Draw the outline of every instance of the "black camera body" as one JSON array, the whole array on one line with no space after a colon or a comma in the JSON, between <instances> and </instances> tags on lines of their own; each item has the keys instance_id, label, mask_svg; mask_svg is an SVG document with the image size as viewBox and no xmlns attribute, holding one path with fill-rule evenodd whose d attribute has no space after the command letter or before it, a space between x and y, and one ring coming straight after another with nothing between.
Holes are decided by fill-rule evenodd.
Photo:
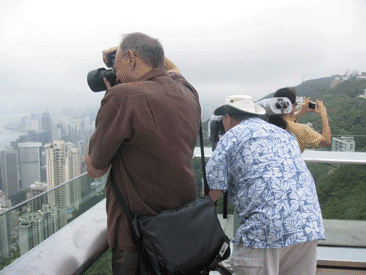
<instances>
[{"instance_id":1,"label":"black camera body","mask_svg":"<svg viewBox=\"0 0 366 275\"><path fill-rule=\"evenodd\" d=\"M222 116L218 116L212 115L210 119L210 125L209 123L210 131L210 140L212 144L212 151L214 151L218 142L221 139L219 138L225 134L225 131L222 118L224 117Z\"/></svg>"},{"instance_id":2,"label":"black camera body","mask_svg":"<svg viewBox=\"0 0 366 275\"><path fill-rule=\"evenodd\" d=\"M316 103L312 102L309 102L309 106L308 104L309 109L315 109L316 107Z\"/></svg>"},{"instance_id":3,"label":"black camera body","mask_svg":"<svg viewBox=\"0 0 366 275\"><path fill-rule=\"evenodd\" d=\"M90 89L94 92L98 92L107 90L107 88L102 78L106 78L113 87L116 83L116 76L113 70L114 69L110 69L100 68L89 72L87 76L87 81ZM108 67L113 67L115 60L116 51L114 51L108 54Z\"/></svg>"}]
</instances>

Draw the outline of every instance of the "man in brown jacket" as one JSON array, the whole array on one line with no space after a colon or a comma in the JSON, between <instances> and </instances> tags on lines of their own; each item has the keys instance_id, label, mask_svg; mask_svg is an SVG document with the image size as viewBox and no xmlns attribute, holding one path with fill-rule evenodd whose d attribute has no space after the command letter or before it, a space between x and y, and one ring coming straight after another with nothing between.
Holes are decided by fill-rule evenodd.
<instances>
[{"instance_id":1,"label":"man in brown jacket","mask_svg":"<svg viewBox=\"0 0 366 275\"><path fill-rule=\"evenodd\" d=\"M196 187L192 160L193 152L199 131L201 111L197 92L186 80L172 62L165 58L162 46L157 40L140 33L133 33L124 37L120 45L103 52L103 59L106 64L108 53L117 50L114 66L118 84L112 87L105 78L107 89L96 119L96 129L90 140L89 151L86 156L87 170L92 177L98 178L105 174L111 165L116 183L133 214L146 215L155 215L163 210L178 207L196 198ZM114 274L135 274L138 268L144 269L139 262L139 255L132 241L128 221L116 198L109 177L106 186L108 242L113 252L112 266Z\"/></svg>"}]
</instances>

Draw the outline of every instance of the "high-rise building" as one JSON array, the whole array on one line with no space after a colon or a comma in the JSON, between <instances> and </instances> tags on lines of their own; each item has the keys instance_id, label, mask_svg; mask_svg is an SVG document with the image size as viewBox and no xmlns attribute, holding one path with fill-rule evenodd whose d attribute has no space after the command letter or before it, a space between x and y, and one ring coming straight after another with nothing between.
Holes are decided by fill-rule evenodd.
<instances>
[{"instance_id":1,"label":"high-rise building","mask_svg":"<svg viewBox=\"0 0 366 275\"><path fill-rule=\"evenodd\" d=\"M40 147L43 145L39 142L26 142L24 143L19 143L18 145L20 158L20 169L22 188L25 190L30 188L30 185L34 184L37 180L38 182L41 180L40 171Z\"/></svg>"},{"instance_id":2,"label":"high-rise building","mask_svg":"<svg viewBox=\"0 0 366 275\"><path fill-rule=\"evenodd\" d=\"M86 128L84 120L81 121L80 130L80 137L81 139L85 138L85 134Z\"/></svg>"},{"instance_id":3,"label":"high-rise building","mask_svg":"<svg viewBox=\"0 0 366 275\"><path fill-rule=\"evenodd\" d=\"M11 205L7 199L6 195L4 192L0 191L0 263L2 263L5 259L10 257L10 234L10 217L9 212L6 212L7 208L11 206Z\"/></svg>"},{"instance_id":4,"label":"high-rise building","mask_svg":"<svg viewBox=\"0 0 366 275\"><path fill-rule=\"evenodd\" d=\"M70 181L69 182L66 187L66 204L68 208L73 206L77 206L80 202L81 198L81 188L80 179L73 179L82 173L81 168L81 156L77 147L69 147L67 151L65 166L66 181Z\"/></svg>"},{"instance_id":5,"label":"high-rise building","mask_svg":"<svg viewBox=\"0 0 366 275\"><path fill-rule=\"evenodd\" d=\"M52 142L52 123L50 115L46 110L42 115L41 122L42 132L46 133L46 137L45 142L46 143Z\"/></svg>"},{"instance_id":6,"label":"high-rise building","mask_svg":"<svg viewBox=\"0 0 366 275\"><path fill-rule=\"evenodd\" d=\"M31 117L27 116L23 116L21 119L20 125L19 128L23 130L30 131L39 131L40 129L39 120L35 119L35 117L33 114Z\"/></svg>"},{"instance_id":7,"label":"high-rise building","mask_svg":"<svg viewBox=\"0 0 366 275\"><path fill-rule=\"evenodd\" d=\"M10 242L9 244L10 236L9 220L9 216L6 212L5 214L5 209L0 204L0 263L2 263L4 259L9 258L10 256Z\"/></svg>"},{"instance_id":8,"label":"high-rise building","mask_svg":"<svg viewBox=\"0 0 366 275\"><path fill-rule=\"evenodd\" d=\"M65 182L65 168L66 154L65 141L59 140L45 145L46 163L46 167L47 183L50 189L60 184Z\"/></svg>"},{"instance_id":9,"label":"high-rise building","mask_svg":"<svg viewBox=\"0 0 366 275\"><path fill-rule=\"evenodd\" d=\"M29 198L33 198L46 191L47 191L48 187L49 186L45 183L41 182L36 182L30 186L29 197ZM44 195L34 199L30 202L30 212L37 212L37 211L42 209L42 205L47 204L48 202L48 197L46 194Z\"/></svg>"},{"instance_id":10,"label":"high-rise building","mask_svg":"<svg viewBox=\"0 0 366 275\"><path fill-rule=\"evenodd\" d=\"M12 258L11 240L17 239L17 234L15 229L17 225L17 220L15 211L7 211L12 205L11 200L8 199L6 194L0 190L0 264L6 259Z\"/></svg>"},{"instance_id":11,"label":"high-rise building","mask_svg":"<svg viewBox=\"0 0 366 275\"><path fill-rule=\"evenodd\" d=\"M18 155L16 151L1 151L0 154L0 177L1 187L2 191L6 193L8 197L10 197L18 193L19 191L19 187L18 164Z\"/></svg>"},{"instance_id":12,"label":"high-rise building","mask_svg":"<svg viewBox=\"0 0 366 275\"><path fill-rule=\"evenodd\" d=\"M6 208L4 207L8 207L11 205L8 205L7 200L7 196L5 192L1 190L0 191L0 206Z\"/></svg>"},{"instance_id":13,"label":"high-rise building","mask_svg":"<svg viewBox=\"0 0 366 275\"><path fill-rule=\"evenodd\" d=\"M66 154L66 150L65 141L59 140L45 145L46 161L46 172L47 182L49 189L51 189L65 182L65 168ZM66 226L66 193L65 186L53 190L55 191L49 193L49 197L48 199L51 206L57 206L60 214L60 227Z\"/></svg>"},{"instance_id":14,"label":"high-rise building","mask_svg":"<svg viewBox=\"0 0 366 275\"><path fill-rule=\"evenodd\" d=\"M86 143L84 139L82 140L78 140L76 143L78 149L80 154L82 157L85 156L86 150L86 145L87 141Z\"/></svg>"},{"instance_id":15,"label":"high-rise building","mask_svg":"<svg viewBox=\"0 0 366 275\"><path fill-rule=\"evenodd\" d=\"M73 147L68 149L67 154L65 165L66 176L66 180L69 180L78 176L81 174L81 156L79 152L79 149L75 147Z\"/></svg>"},{"instance_id":16,"label":"high-rise building","mask_svg":"<svg viewBox=\"0 0 366 275\"><path fill-rule=\"evenodd\" d=\"M36 211L38 212L32 212L24 213L19 219L19 224L18 228L19 232L19 238L20 256L24 255L28 251L37 245L57 231L60 227L59 226L58 214L56 208L52 207L49 205L43 205L41 210Z\"/></svg>"}]
</instances>

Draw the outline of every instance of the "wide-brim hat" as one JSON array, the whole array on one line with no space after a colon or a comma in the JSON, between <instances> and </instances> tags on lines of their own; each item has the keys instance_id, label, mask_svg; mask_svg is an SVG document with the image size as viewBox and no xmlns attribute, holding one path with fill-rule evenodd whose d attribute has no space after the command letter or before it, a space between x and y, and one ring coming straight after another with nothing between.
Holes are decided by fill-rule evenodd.
<instances>
[{"instance_id":1,"label":"wide-brim hat","mask_svg":"<svg viewBox=\"0 0 366 275\"><path fill-rule=\"evenodd\" d=\"M219 106L215 108L214 113L214 115L223 115L233 113L248 113L258 115L262 115L266 114L266 110L262 107L258 105L254 104L253 99L251 96L241 95L231 95L233 96L228 96L226 99L226 103Z\"/></svg>"}]
</instances>

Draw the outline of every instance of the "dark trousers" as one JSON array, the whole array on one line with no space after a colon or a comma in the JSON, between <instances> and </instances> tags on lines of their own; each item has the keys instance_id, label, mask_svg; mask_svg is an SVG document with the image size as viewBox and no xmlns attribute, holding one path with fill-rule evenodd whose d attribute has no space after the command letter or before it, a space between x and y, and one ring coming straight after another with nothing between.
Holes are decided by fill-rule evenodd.
<instances>
[{"instance_id":1,"label":"dark trousers","mask_svg":"<svg viewBox=\"0 0 366 275\"><path fill-rule=\"evenodd\" d=\"M115 249L112 249L112 265L113 275L146 275L150 274L146 269L142 261L138 252L126 252Z\"/></svg>"},{"instance_id":2,"label":"dark trousers","mask_svg":"<svg viewBox=\"0 0 366 275\"><path fill-rule=\"evenodd\" d=\"M113 275L151 275L151 274L146 268L138 252L126 252L115 249L112 249L112 265ZM201 275L201 271L196 273L189 274L192 275Z\"/></svg>"}]
</instances>

